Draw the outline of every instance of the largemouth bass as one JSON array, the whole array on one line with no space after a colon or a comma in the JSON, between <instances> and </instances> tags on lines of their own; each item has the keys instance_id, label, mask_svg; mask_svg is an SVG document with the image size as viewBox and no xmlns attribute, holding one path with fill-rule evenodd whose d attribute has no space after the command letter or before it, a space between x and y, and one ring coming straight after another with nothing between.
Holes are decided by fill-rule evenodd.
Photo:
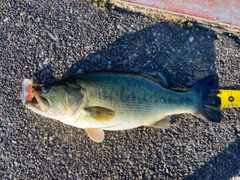
<instances>
[{"instance_id":1,"label":"largemouth bass","mask_svg":"<svg viewBox=\"0 0 240 180\"><path fill-rule=\"evenodd\" d=\"M46 117L55 119L72 126L85 129L90 138L96 142L100 142L104 140L104 130L111 130L109 131L132 129L140 126L144 126L166 128L170 127L170 116L175 114L186 113L190 113L200 118L214 122L220 122L221 118L220 107L221 101L217 94L219 93L218 88L218 78L214 75L206 77L199 81L187 92L177 92L166 88L163 77L155 78L149 75L105 72L94 72L70 77L57 82L44 85L33 85L32 91L33 97L30 101L24 102L25 106L34 112Z\"/></svg>"}]
</instances>

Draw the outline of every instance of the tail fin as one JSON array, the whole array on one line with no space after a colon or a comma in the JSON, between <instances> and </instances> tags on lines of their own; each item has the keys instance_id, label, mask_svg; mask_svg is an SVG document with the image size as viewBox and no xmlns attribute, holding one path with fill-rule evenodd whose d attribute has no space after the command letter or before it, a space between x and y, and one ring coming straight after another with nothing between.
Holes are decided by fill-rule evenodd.
<instances>
[{"instance_id":1,"label":"tail fin","mask_svg":"<svg viewBox=\"0 0 240 180\"><path fill-rule=\"evenodd\" d=\"M214 75L212 75L204 78L197 82L190 91L195 93L200 100L198 103L197 112L195 112L195 115L206 120L214 122L220 122L221 120L221 113L220 111L221 99L216 95L220 93L218 89L218 77Z\"/></svg>"}]
</instances>

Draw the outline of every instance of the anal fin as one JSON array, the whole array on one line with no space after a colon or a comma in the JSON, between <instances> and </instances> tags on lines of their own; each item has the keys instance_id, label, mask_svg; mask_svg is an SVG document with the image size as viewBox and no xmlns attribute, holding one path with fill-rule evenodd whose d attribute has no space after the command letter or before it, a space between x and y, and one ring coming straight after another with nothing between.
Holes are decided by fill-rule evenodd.
<instances>
[{"instance_id":1,"label":"anal fin","mask_svg":"<svg viewBox=\"0 0 240 180\"><path fill-rule=\"evenodd\" d=\"M171 121L171 116L168 116L160 120L153 124L149 125L149 127L159 128L163 129L167 129L170 128L171 124L172 124Z\"/></svg>"}]
</instances>

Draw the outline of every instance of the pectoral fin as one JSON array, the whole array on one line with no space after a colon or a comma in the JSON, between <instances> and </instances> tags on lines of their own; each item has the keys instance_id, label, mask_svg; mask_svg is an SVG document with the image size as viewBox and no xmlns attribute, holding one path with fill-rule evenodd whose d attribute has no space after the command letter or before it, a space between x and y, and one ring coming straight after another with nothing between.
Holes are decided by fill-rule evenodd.
<instances>
[{"instance_id":1,"label":"pectoral fin","mask_svg":"<svg viewBox=\"0 0 240 180\"><path fill-rule=\"evenodd\" d=\"M104 131L100 129L96 128L87 128L86 131L89 137L94 141L98 143L102 142L104 139Z\"/></svg>"},{"instance_id":2,"label":"pectoral fin","mask_svg":"<svg viewBox=\"0 0 240 180\"><path fill-rule=\"evenodd\" d=\"M153 124L149 125L151 127L159 128L164 129L168 129L171 125L171 117L169 116L166 117L160 120Z\"/></svg>"},{"instance_id":3,"label":"pectoral fin","mask_svg":"<svg viewBox=\"0 0 240 180\"><path fill-rule=\"evenodd\" d=\"M86 110L92 118L98 121L100 121L104 122L109 121L113 118L115 117L115 112L109 109L102 107L94 106L96 107L89 107L85 108L85 112Z\"/></svg>"}]
</instances>

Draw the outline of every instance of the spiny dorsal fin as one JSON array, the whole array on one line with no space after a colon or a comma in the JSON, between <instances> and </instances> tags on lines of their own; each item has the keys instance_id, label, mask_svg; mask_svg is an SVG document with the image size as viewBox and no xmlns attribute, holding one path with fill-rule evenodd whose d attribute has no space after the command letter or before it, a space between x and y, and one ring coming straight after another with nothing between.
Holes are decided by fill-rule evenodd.
<instances>
[{"instance_id":1,"label":"spiny dorsal fin","mask_svg":"<svg viewBox=\"0 0 240 180\"><path fill-rule=\"evenodd\" d=\"M85 112L86 110L92 118L98 121L100 121L104 122L109 121L113 118L115 117L115 112L109 109L102 107L95 106L93 107L89 107L85 108Z\"/></svg>"},{"instance_id":2,"label":"spiny dorsal fin","mask_svg":"<svg viewBox=\"0 0 240 180\"><path fill-rule=\"evenodd\" d=\"M100 129L96 128L86 128L86 131L89 137L94 141L98 143L102 142L104 139L104 131Z\"/></svg>"}]
</instances>

